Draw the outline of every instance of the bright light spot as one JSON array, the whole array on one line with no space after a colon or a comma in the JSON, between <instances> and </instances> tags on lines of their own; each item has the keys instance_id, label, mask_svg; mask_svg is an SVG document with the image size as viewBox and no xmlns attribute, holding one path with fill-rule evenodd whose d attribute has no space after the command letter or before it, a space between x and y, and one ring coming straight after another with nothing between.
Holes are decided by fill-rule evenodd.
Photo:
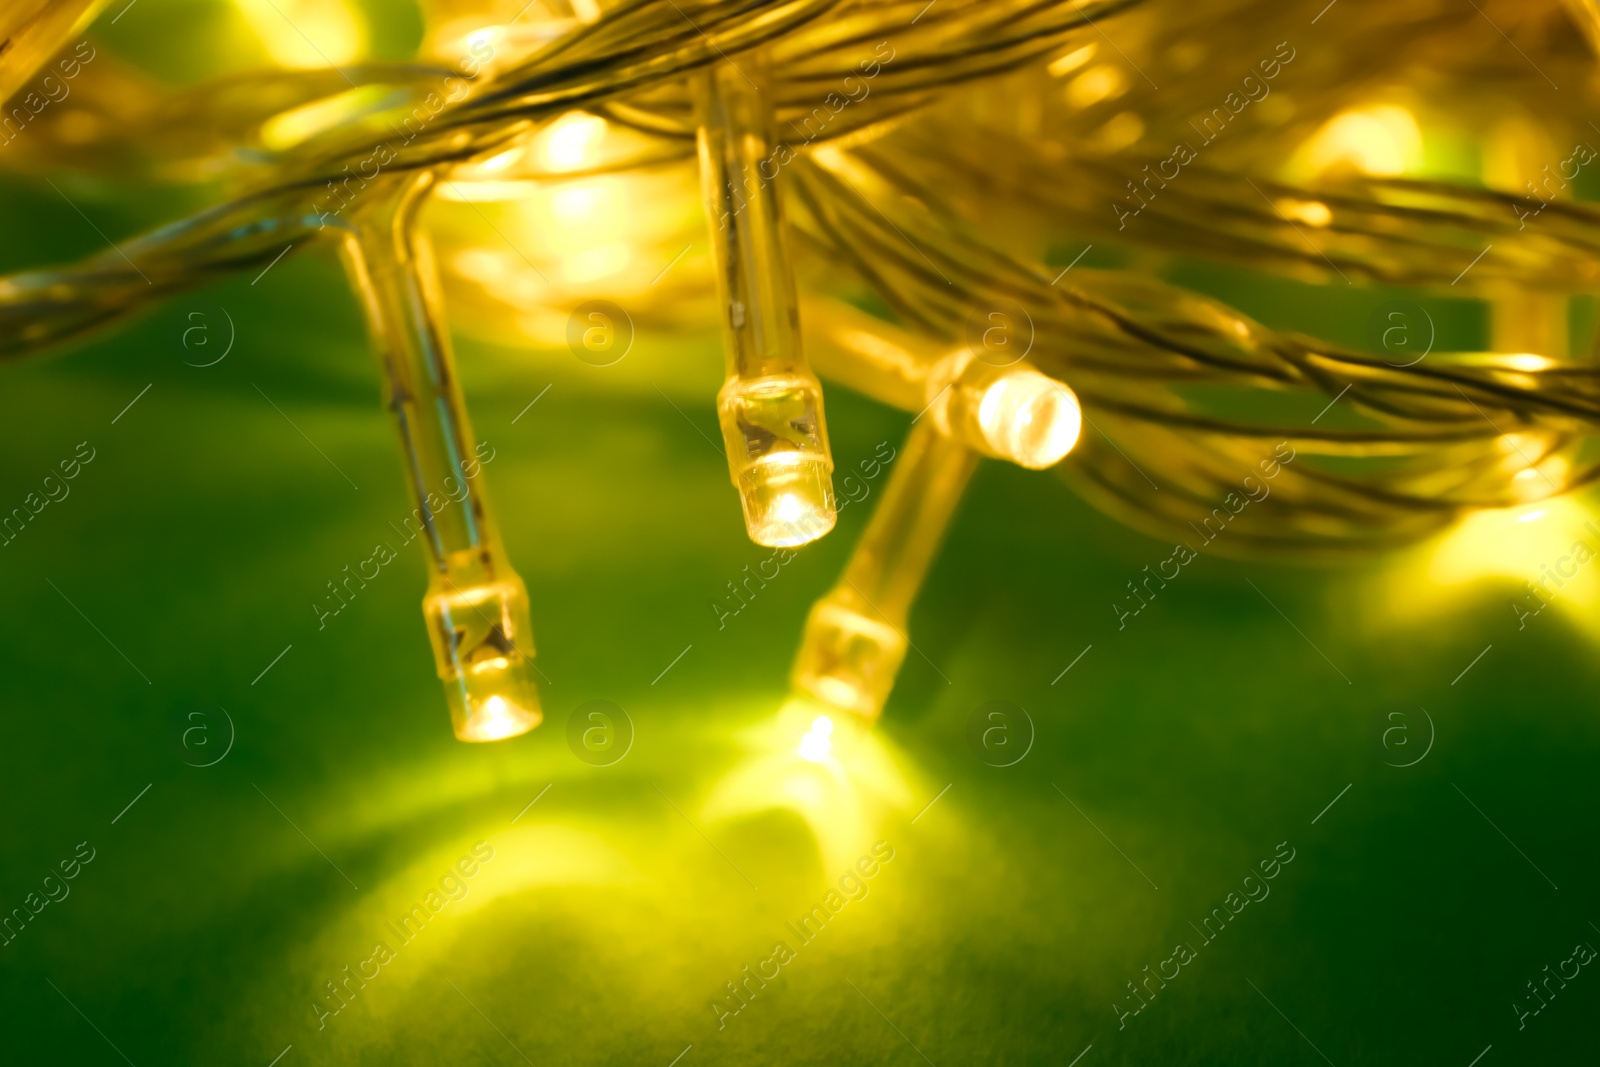
<instances>
[{"instance_id":1,"label":"bright light spot","mask_svg":"<svg viewBox=\"0 0 1600 1067\"><path fill-rule=\"evenodd\" d=\"M804 503L794 494L786 493L781 495L774 508L774 513L777 519L783 522L792 522L803 516L807 512Z\"/></svg>"},{"instance_id":2,"label":"bright light spot","mask_svg":"<svg viewBox=\"0 0 1600 1067\"><path fill-rule=\"evenodd\" d=\"M1547 369L1555 366L1555 361L1543 356L1534 354L1518 353L1504 357L1505 364L1515 370L1533 372Z\"/></svg>"},{"instance_id":3,"label":"bright light spot","mask_svg":"<svg viewBox=\"0 0 1600 1067\"><path fill-rule=\"evenodd\" d=\"M1043 469L1054 465L1068 454L1079 438L1082 420L1081 408L1075 395L1064 385L1036 371L1024 369L1005 374L986 390L979 405L978 420L986 441L996 453L1028 469Z\"/></svg>"},{"instance_id":4,"label":"bright light spot","mask_svg":"<svg viewBox=\"0 0 1600 1067\"><path fill-rule=\"evenodd\" d=\"M559 219L565 221L580 221L592 215L599 199L598 190L591 184L571 184L560 189L551 196L551 211Z\"/></svg>"},{"instance_id":5,"label":"bright light spot","mask_svg":"<svg viewBox=\"0 0 1600 1067\"><path fill-rule=\"evenodd\" d=\"M560 118L541 134L538 155L541 163L549 171L564 172L582 169L595 160L599 144L605 137L608 127L604 119L582 112L572 112Z\"/></svg>"},{"instance_id":6,"label":"bright light spot","mask_svg":"<svg viewBox=\"0 0 1600 1067\"><path fill-rule=\"evenodd\" d=\"M513 147L494 156L478 165L480 170L491 173L500 171L508 167L521 157L523 150L519 147Z\"/></svg>"},{"instance_id":7,"label":"bright light spot","mask_svg":"<svg viewBox=\"0 0 1600 1067\"><path fill-rule=\"evenodd\" d=\"M581 22L587 25L599 21L601 13L597 0L572 0L572 6L574 13Z\"/></svg>"},{"instance_id":8,"label":"bright light spot","mask_svg":"<svg viewBox=\"0 0 1600 1067\"><path fill-rule=\"evenodd\" d=\"M1315 227L1325 227L1332 221L1332 211L1321 201L1309 201L1290 198L1285 198L1277 202L1278 209L1289 219L1302 222Z\"/></svg>"},{"instance_id":9,"label":"bright light spot","mask_svg":"<svg viewBox=\"0 0 1600 1067\"><path fill-rule=\"evenodd\" d=\"M537 718L530 719L529 715L507 701L499 695L492 695L479 704L465 731L461 736L463 740L478 741L494 741L518 735L525 732L538 722Z\"/></svg>"},{"instance_id":10,"label":"bright light spot","mask_svg":"<svg viewBox=\"0 0 1600 1067\"><path fill-rule=\"evenodd\" d=\"M1048 65L1047 70L1052 76L1061 77L1077 69L1092 59L1097 49L1097 43L1091 43L1069 52L1053 61Z\"/></svg>"},{"instance_id":11,"label":"bright light spot","mask_svg":"<svg viewBox=\"0 0 1600 1067\"><path fill-rule=\"evenodd\" d=\"M612 243L572 253L563 260L561 270L562 280L575 285L584 284L613 276L626 268L632 257L632 251L626 243Z\"/></svg>"},{"instance_id":12,"label":"bright light spot","mask_svg":"<svg viewBox=\"0 0 1600 1067\"><path fill-rule=\"evenodd\" d=\"M1393 105L1382 105L1371 108L1347 110L1332 118L1295 153L1289 168L1292 175L1314 177L1340 165L1349 166L1364 174L1378 176L1393 176L1418 170L1423 159L1423 139L1415 119L1407 109Z\"/></svg>"},{"instance_id":13,"label":"bright light spot","mask_svg":"<svg viewBox=\"0 0 1600 1067\"><path fill-rule=\"evenodd\" d=\"M327 68L352 61L362 53L366 35L364 21L346 0L235 0L236 6L274 61L284 67L303 69Z\"/></svg>"},{"instance_id":14,"label":"bright light spot","mask_svg":"<svg viewBox=\"0 0 1600 1067\"><path fill-rule=\"evenodd\" d=\"M261 127L261 140L269 148L280 151L293 147L327 130L370 112L388 96L389 89L379 86L369 86L350 90L281 112L267 120Z\"/></svg>"},{"instance_id":15,"label":"bright light spot","mask_svg":"<svg viewBox=\"0 0 1600 1067\"><path fill-rule=\"evenodd\" d=\"M1136 143L1143 135L1146 128L1142 119L1134 111L1123 111L1116 115L1097 130L1093 136L1095 141L1104 151L1117 151Z\"/></svg>"},{"instance_id":16,"label":"bright light spot","mask_svg":"<svg viewBox=\"0 0 1600 1067\"><path fill-rule=\"evenodd\" d=\"M1109 64L1102 64L1091 68L1075 78L1067 87L1067 98L1074 107L1084 108L1121 95L1127 90L1127 79L1119 67Z\"/></svg>"},{"instance_id":17,"label":"bright light spot","mask_svg":"<svg viewBox=\"0 0 1600 1067\"><path fill-rule=\"evenodd\" d=\"M833 732L834 724L828 716L818 716L812 723L810 731L800 740L799 753L804 759L820 764L829 755L831 748L830 736Z\"/></svg>"},{"instance_id":18,"label":"bright light spot","mask_svg":"<svg viewBox=\"0 0 1600 1067\"><path fill-rule=\"evenodd\" d=\"M1528 511L1518 516L1517 521L1524 523L1534 522L1546 515L1546 510L1541 508Z\"/></svg>"}]
</instances>

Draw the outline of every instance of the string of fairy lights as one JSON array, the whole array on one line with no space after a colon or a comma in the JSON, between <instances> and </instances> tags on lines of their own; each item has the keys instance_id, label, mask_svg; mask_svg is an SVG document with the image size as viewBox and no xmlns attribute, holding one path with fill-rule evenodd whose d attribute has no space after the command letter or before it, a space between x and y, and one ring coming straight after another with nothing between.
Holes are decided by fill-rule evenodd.
<instances>
[{"instance_id":1,"label":"string of fairy lights","mask_svg":"<svg viewBox=\"0 0 1600 1067\"><path fill-rule=\"evenodd\" d=\"M1286 439L1298 453L1223 552L1337 553L1410 542L1474 514L1576 491L1600 474L1589 444L1600 421L1597 365L1569 356L1575 300L1595 283L1600 214L1572 196L1587 154L1583 100L1600 42L1591 0L1529 9L1506 0L1463 10L1439 0L1308 13L1262 0L1177 4L1151 0L589 0L429 0L424 45L416 63L321 62L318 69L277 68L186 89L158 89L109 62L68 123L41 124L6 162L22 172L115 172L141 159L145 179L227 189L217 205L70 265L0 279L0 359L40 354L117 323L161 299L328 241L337 246L368 323L430 566L424 614L458 738L494 741L539 724L528 592L508 560L472 454L472 429L454 366L446 308L460 298L501 307L536 344L580 297L620 291L631 242L666 247L692 225L710 238L698 305L677 290L631 291L633 306L679 329L721 323L727 376L715 400L732 482L753 542L792 549L828 534L837 513L821 377L915 414L910 435L840 581L809 613L791 682L809 700L871 719L883 709L906 651L909 610L980 456L1058 472L1098 507L1153 533L1192 528ZM1374 285L1481 301L1489 308L1490 352L1397 354L1274 327L1168 279L1172 265L1197 259L1248 267L1336 290ZM80 35L103 4L77 0L0 16L12 48L0 58L0 88L15 93ZM579 182L649 183L653 215L603 246L562 226ZM541 211L535 280L488 249L473 227L421 216L435 202L493 211ZM1504 19L1518 47L1494 48L1478 17ZM429 505L447 479L465 494L458 508Z\"/></svg>"}]
</instances>

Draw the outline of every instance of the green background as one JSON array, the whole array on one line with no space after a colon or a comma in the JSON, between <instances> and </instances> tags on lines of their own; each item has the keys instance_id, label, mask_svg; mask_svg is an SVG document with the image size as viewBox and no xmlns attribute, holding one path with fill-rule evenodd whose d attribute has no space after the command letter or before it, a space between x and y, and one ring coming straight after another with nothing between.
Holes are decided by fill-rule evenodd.
<instances>
[{"instance_id":1,"label":"green background","mask_svg":"<svg viewBox=\"0 0 1600 1067\"><path fill-rule=\"evenodd\" d=\"M0 954L0 1062L94 1064L558 1064L1062 1064L1449 1064L1559 1063L1593 1059L1600 977L1588 966L1521 1030L1511 1005L1582 940L1599 946L1593 642L1558 612L1519 632L1508 606L1521 581L1485 581L1441 601L1420 556L1310 570L1202 556L1120 632L1111 604L1171 550L1083 506L1051 475L983 465L911 618L912 653L878 730L841 756L832 784L767 754L806 609L833 583L876 498L868 497L719 629L712 601L770 553L747 542L716 440L717 344L642 334L624 362L603 370L558 353L462 345L461 364L478 436L497 450L485 475L512 560L529 584L547 723L526 737L482 747L454 742L421 619L422 557L412 545L321 631L310 603L410 510L366 341L337 265L318 252L174 301L64 356L0 368L0 512L18 505L83 440L97 457L0 555L5 724L0 747L0 910L16 907L82 841L96 857ZM1184 268L1176 275L1271 322L1362 345L1389 293L1336 294L1238 272ZM12 180L4 188L3 271L72 260L104 248L99 235L49 186ZM496 857L322 1030L312 1004L326 982L371 954L373 942L480 840ZM106 36L175 79L231 70L180 6L153 5ZM835 457L850 464L904 438L909 418L833 388L827 404ZM181 198L58 179L114 238L182 213ZM589 767L567 745L568 717L591 699L619 704L637 736L614 766ZM967 740L974 713L997 699L1027 710L1034 743L1013 767L990 767ZM895 854L810 945L787 930L878 840ZM1210 946L1192 928L1284 841L1296 857ZM721 1030L710 1003L782 938L798 955ZM1122 1028L1113 1003L1182 941L1199 956ZM1431 303L1453 348L1482 344L1482 308ZM861 806L807 821L782 791L792 780ZM385 29L383 51L405 55L405 27ZM1392 614L1383 596L1445 609ZM1381 741L1403 712L1409 748Z\"/></svg>"},{"instance_id":2,"label":"green background","mask_svg":"<svg viewBox=\"0 0 1600 1067\"><path fill-rule=\"evenodd\" d=\"M1586 970L1520 1032L1510 1003L1581 939L1596 943L1594 656L1587 639L1556 614L1518 634L1506 606L1513 585L1488 583L1430 624L1379 625L1364 607L1372 581L1428 596L1421 568L1288 569L1201 557L1121 632L1109 604L1168 549L1089 511L1050 476L984 465L912 617L913 653L877 733L905 786L901 804L869 807L840 832L892 845L896 859L723 1030L709 1004L824 894L854 856L781 804L728 817L706 803L752 757L746 732L774 719L806 607L832 583L868 509L856 506L719 631L709 602L768 552L746 542L721 457L708 444L720 356L711 343L674 347L645 333L617 367L466 345L461 358L478 434L497 450L485 476L534 606L547 724L525 738L481 747L453 741L420 618L421 554L412 546L320 632L309 602L409 509L361 328L331 260L311 255L170 303L137 324L61 358L5 368L0 502L17 503L81 440L98 455L3 553L7 723L0 768L7 818L0 903L13 908L81 840L98 855L0 956L4 1062L122 1062L216 1064L321 1063L661 1063L793 1063L906 1063L994 1063L1100 1063L1314 1063L1356 1064L1469 1063L1565 1061L1592 1049L1600 979ZM480 839L498 849L465 902L450 905L321 1032L311 1000ZM1296 859L1155 1001L1120 1030L1111 1004L1249 874L1285 840ZM637 728L632 751L612 767L588 767L566 745L567 716L592 698L617 702ZM1025 707L1038 736L1016 766L988 767L966 741L972 713L991 699ZM847 462L903 435L908 418L833 389L828 408L836 455ZM1437 742L1416 767L1375 741L1388 709L1429 710ZM39 200L15 258L59 258L74 217ZM181 332L223 308L237 327L229 358L204 370ZM231 753L206 769L226 734L223 707L238 730Z\"/></svg>"}]
</instances>

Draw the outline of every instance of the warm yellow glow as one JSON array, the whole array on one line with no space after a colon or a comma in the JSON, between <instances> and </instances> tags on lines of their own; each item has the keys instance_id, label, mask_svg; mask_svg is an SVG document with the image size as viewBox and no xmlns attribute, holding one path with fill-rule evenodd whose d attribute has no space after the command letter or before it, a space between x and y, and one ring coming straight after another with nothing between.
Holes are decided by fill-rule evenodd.
<instances>
[{"instance_id":1,"label":"warm yellow glow","mask_svg":"<svg viewBox=\"0 0 1600 1067\"><path fill-rule=\"evenodd\" d=\"M1067 455L1080 437L1082 417L1079 402L1070 389L1037 371L1018 369L999 378L984 393L978 409L978 422L985 438L996 453L1030 469L1041 469L1052 466Z\"/></svg>"},{"instance_id":2,"label":"warm yellow glow","mask_svg":"<svg viewBox=\"0 0 1600 1067\"><path fill-rule=\"evenodd\" d=\"M1534 372L1548 369L1555 366L1555 361L1541 355L1522 353L1505 355L1502 360L1507 366L1520 371Z\"/></svg>"},{"instance_id":3,"label":"warm yellow glow","mask_svg":"<svg viewBox=\"0 0 1600 1067\"><path fill-rule=\"evenodd\" d=\"M1412 553L1397 556L1386 568L1379 596L1361 598L1376 619L1391 625L1414 626L1421 620L1450 617L1469 601L1503 603L1506 617L1517 631L1520 614L1512 605L1535 611L1544 599L1560 618L1576 624L1600 642L1600 563L1590 561L1600 554L1600 520L1591 506L1570 496L1555 496L1534 505L1480 511L1465 518L1448 533ZM1539 622L1527 621L1528 627L1552 623L1552 612L1540 612ZM1528 583L1547 582L1543 594L1533 594Z\"/></svg>"},{"instance_id":4,"label":"warm yellow glow","mask_svg":"<svg viewBox=\"0 0 1600 1067\"><path fill-rule=\"evenodd\" d=\"M742 817L776 809L792 810L811 828L826 867L845 866L874 842L888 813L913 810L914 795L900 757L885 738L857 715L828 716L825 708L803 697L790 697L776 716L741 734L738 739L748 754L715 788L705 803L704 816L713 821ZM918 785L915 796L933 795L939 787Z\"/></svg>"},{"instance_id":5,"label":"warm yellow glow","mask_svg":"<svg viewBox=\"0 0 1600 1067\"><path fill-rule=\"evenodd\" d=\"M1127 77L1118 66L1111 64L1100 64L1085 71L1070 82L1066 90L1068 100L1074 107L1084 108L1121 95L1128 89Z\"/></svg>"},{"instance_id":6,"label":"warm yellow glow","mask_svg":"<svg viewBox=\"0 0 1600 1067\"><path fill-rule=\"evenodd\" d=\"M795 452L772 453L742 472L737 480L749 535L756 543L771 547L796 547L820 538L833 528L836 518L828 464L818 457Z\"/></svg>"},{"instance_id":7,"label":"warm yellow glow","mask_svg":"<svg viewBox=\"0 0 1600 1067\"><path fill-rule=\"evenodd\" d=\"M831 748L830 737L834 729L832 720L826 716L818 716L813 722L810 729L801 739L798 750L803 758L814 763L820 763L829 755Z\"/></svg>"},{"instance_id":8,"label":"warm yellow glow","mask_svg":"<svg viewBox=\"0 0 1600 1067\"><path fill-rule=\"evenodd\" d=\"M540 133L537 139L536 155L544 169L559 173L580 170L593 164L598 157L600 146L608 131L608 125L604 119L582 112L572 112L560 118Z\"/></svg>"},{"instance_id":9,"label":"warm yellow glow","mask_svg":"<svg viewBox=\"0 0 1600 1067\"><path fill-rule=\"evenodd\" d=\"M580 285L611 277L623 271L631 262L632 252L627 243L615 242L602 246L575 251L564 259L561 268L562 279L569 284Z\"/></svg>"},{"instance_id":10,"label":"warm yellow glow","mask_svg":"<svg viewBox=\"0 0 1600 1067\"><path fill-rule=\"evenodd\" d=\"M329 129L349 121L374 107L386 98L390 90L382 86L368 86L353 89L282 112L267 120L261 127L261 140L266 147L280 151L293 147Z\"/></svg>"},{"instance_id":11,"label":"warm yellow glow","mask_svg":"<svg viewBox=\"0 0 1600 1067\"><path fill-rule=\"evenodd\" d=\"M1143 135L1146 128L1142 119L1134 111L1123 111L1114 116L1098 129L1094 135L1094 141L1104 151L1117 151L1136 143Z\"/></svg>"},{"instance_id":12,"label":"warm yellow glow","mask_svg":"<svg viewBox=\"0 0 1600 1067\"><path fill-rule=\"evenodd\" d=\"M236 6L275 62L284 67L303 69L324 68L348 63L360 56L366 43L365 20L348 0L234 0Z\"/></svg>"},{"instance_id":13,"label":"warm yellow glow","mask_svg":"<svg viewBox=\"0 0 1600 1067\"><path fill-rule=\"evenodd\" d=\"M1417 171L1423 159L1423 139L1416 120L1406 108L1394 105L1380 105L1371 108L1347 110L1332 118L1295 153L1289 165L1289 172L1296 177L1316 177L1340 165L1349 166L1364 174L1378 176L1394 176Z\"/></svg>"},{"instance_id":14,"label":"warm yellow glow","mask_svg":"<svg viewBox=\"0 0 1600 1067\"><path fill-rule=\"evenodd\" d=\"M482 171L492 173L504 170L523 156L523 149L519 147L513 147L495 155L478 165Z\"/></svg>"},{"instance_id":15,"label":"warm yellow glow","mask_svg":"<svg viewBox=\"0 0 1600 1067\"><path fill-rule=\"evenodd\" d=\"M1321 201L1309 201L1290 198L1283 198L1277 202L1277 209L1289 219L1302 222L1315 227L1325 227L1332 221L1332 211Z\"/></svg>"},{"instance_id":16,"label":"warm yellow glow","mask_svg":"<svg viewBox=\"0 0 1600 1067\"><path fill-rule=\"evenodd\" d=\"M1048 65L1047 69L1050 74L1057 77L1061 77L1077 69L1092 59L1097 49L1097 44L1093 42L1069 52L1053 61Z\"/></svg>"},{"instance_id":17,"label":"warm yellow glow","mask_svg":"<svg viewBox=\"0 0 1600 1067\"><path fill-rule=\"evenodd\" d=\"M456 735L463 741L497 741L520 735L535 727L540 720L539 714L513 704L498 694L490 696L477 705Z\"/></svg>"},{"instance_id":18,"label":"warm yellow glow","mask_svg":"<svg viewBox=\"0 0 1600 1067\"><path fill-rule=\"evenodd\" d=\"M572 6L574 13L583 24L592 24L600 20L601 11L597 0L572 0Z\"/></svg>"}]
</instances>

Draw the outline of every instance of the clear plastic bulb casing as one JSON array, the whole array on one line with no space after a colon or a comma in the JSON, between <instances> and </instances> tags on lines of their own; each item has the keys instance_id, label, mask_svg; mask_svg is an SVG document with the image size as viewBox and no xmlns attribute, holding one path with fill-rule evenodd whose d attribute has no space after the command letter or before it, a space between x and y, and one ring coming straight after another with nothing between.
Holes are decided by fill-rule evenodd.
<instances>
[{"instance_id":1,"label":"clear plastic bulb casing","mask_svg":"<svg viewBox=\"0 0 1600 1067\"><path fill-rule=\"evenodd\" d=\"M993 458L1005 459L1029 469L1045 469L1062 460L1077 442L1081 431L1082 413L1077 397L1067 386L1025 365L992 366L968 348L946 357L931 368L925 385L929 416L940 431Z\"/></svg>"},{"instance_id":2,"label":"clear plastic bulb casing","mask_svg":"<svg viewBox=\"0 0 1600 1067\"><path fill-rule=\"evenodd\" d=\"M710 228L712 256L724 326L727 377L718 397L718 411L732 480L739 492L749 536L758 544L779 547L803 545L827 533L834 525L836 509L820 382L810 373L801 348L795 286L786 249L777 186L787 146L774 147L765 62L760 54L746 53L699 74L694 85L702 191Z\"/></svg>"},{"instance_id":3,"label":"clear plastic bulb casing","mask_svg":"<svg viewBox=\"0 0 1600 1067\"><path fill-rule=\"evenodd\" d=\"M483 466L494 454L475 443L455 370L431 248L417 216L435 181L429 173L375 185L357 211L344 249L346 265L363 304L383 375L386 402L397 430L414 509L405 525L414 525L429 555L430 579L423 606L439 676L443 679L456 737L466 741L492 741L519 735L538 725L542 717L530 673L533 650L525 585L508 563L484 493Z\"/></svg>"},{"instance_id":4,"label":"clear plastic bulb casing","mask_svg":"<svg viewBox=\"0 0 1600 1067\"><path fill-rule=\"evenodd\" d=\"M1078 399L1068 386L1021 361L1000 367L985 361L972 349L961 349L942 357L929 351L929 342L837 301L811 298L805 302L805 319L818 368L832 379L903 410L924 412L944 434L985 455L1032 469L1046 469L1063 459L1078 441L1083 416Z\"/></svg>"},{"instance_id":5,"label":"clear plastic bulb casing","mask_svg":"<svg viewBox=\"0 0 1600 1067\"><path fill-rule=\"evenodd\" d=\"M974 452L927 422L918 422L902 448L881 499L838 584L811 609L791 679L795 688L837 708L875 719L885 703L907 651L906 627L910 608L978 461Z\"/></svg>"}]
</instances>

